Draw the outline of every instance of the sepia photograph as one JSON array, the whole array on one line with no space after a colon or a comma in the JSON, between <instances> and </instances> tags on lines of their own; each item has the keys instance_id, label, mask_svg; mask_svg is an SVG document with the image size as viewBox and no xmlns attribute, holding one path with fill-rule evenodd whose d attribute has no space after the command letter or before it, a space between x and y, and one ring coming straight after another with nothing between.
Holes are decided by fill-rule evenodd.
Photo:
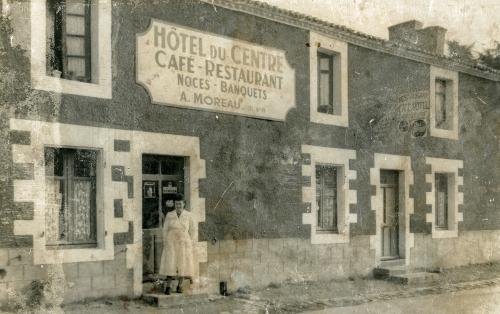
<instances>
[{"instance_id":1,"label":"sepia photograph","mask_svg":"<svg viewBox=\"0 0 500 314\"><path fill-rule=\"evenodd\" d=\"M500 0L0 0L0 313L69 314L167 313L172 314L258 314L281 313L337 314L402 313L491 314L500 312Z\"/></svg>"}]
</instances>

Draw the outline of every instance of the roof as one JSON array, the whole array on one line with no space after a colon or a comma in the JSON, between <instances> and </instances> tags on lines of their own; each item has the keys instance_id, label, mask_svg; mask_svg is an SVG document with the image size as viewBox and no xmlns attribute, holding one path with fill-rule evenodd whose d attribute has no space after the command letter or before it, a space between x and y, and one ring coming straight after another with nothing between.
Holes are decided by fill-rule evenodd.
<instances>
[{"instance_id":1,"label":"roof","mask_svg":"<svg viewBox=\"0 0 500 314\"><path fill-rule=\"evenodd\" d=\"M200 0L203 2L235 11L251 14L257 16L299 28L318 32L339 40L359 46L409 59L415 61L446 68L452 70L495 81L500 81L500 71L489 67L459 60L446 56L432 53L416 46L387 40L351 29L347 27L322 20L315 17L294 11L284 9L262 2L254 0Z\"/></svg>"}]
</instances>

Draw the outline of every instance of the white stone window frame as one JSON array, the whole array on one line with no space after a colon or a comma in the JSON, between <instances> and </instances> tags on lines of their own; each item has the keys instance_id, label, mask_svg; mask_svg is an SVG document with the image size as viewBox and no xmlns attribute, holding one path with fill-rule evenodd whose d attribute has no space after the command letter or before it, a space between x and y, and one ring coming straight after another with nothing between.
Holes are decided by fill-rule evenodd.
<instances>
[{"instance_id":1,"label":"white stone window frame","mask_svg":"<svg viewBox=\"0 0 500 314\"><path fill-rule=\"evenodd\" d=\"M92 97L108 99L112 98L111 50L111 21L112 7L111 0L94 0L92 3L92 18L91 23L92 33L91 40L92 50L91 54L92 78L92 82L83 82L55 77L47 74L46 65L46 59L47 51L46 42L47 0L31 0L30 14L31 28L31 79L32 87L36 89L61 93Z\"/></svg>"},{"instance_id":2,"label":"white stone window frame","mask_svg":"<svg viewBox=\"0 0 500 314\"><path fill-rule=\"evenodd\" d=\"M313 32L310 32L310 117L310 121L316 123L348 127L348 44L344 42ZM328 54L334 54L336 58L340 58L340 62L335 62L334 72L340 75L334 75L334 79L333 84L340 84L340 86L333 86L333 90L341 94L336 96L340 101L340 115L318 112L318 59L317 52ZM340 82L337 81L340 77Z\"/></svg>"},{"instance_id":3,"label":"white stone window frame","mask_svg":"<svg viewBox=\"0 0 500 314\"><path fill-rule=\"evenodd\" d=\"M126 245L126 268L133 269L134 295L140 295L142 291L142 167L142 154L186 156L189 160L189 189L188 193L192 215L197 223L205 222L205 199L199 196L199 180L205 178L205 162L200 155L200 142L198 137L105 128L19 119L10 119L10 130L27 131L32 135L30 145L12 144L12 159L14 163L34 164L34 179L13 181L14 202L33 202L34 216L32 220L14 220L14 235L33 235L33 264L38 265L113 260L115 255L114 249L113 234L129 231L129 222L133 223L133 235L134 243ZM47 248L45 236L45 181L44 150L46 146L83 147L91 147L102 152L100 159L102 167L101 195L97 195L96 201L101 204L97 209L98 215L102 220L98 222L98 246L90 248ZM199 277L199 263L207 263L207 241L199 241L196 232L193 250L198 262L194 264L194 284L193 289L197 293L205 289L205 279ZM124 166L126 175L133 176L134 198L128 198L127 182L112 181L111 168L114 165ZM114 151L114 139L127 140L131 143L130 152ZM123 199L123 217L118 218L114 217L113 199Z\"/></svg>"},{"instance_id":4,"label":"white stone window frame","mask_svg":"<svg viewBox=\"0 0 500 314\"><path fill-rule=\"evenodd\" d=\"M459 79L458 72L432 66L430 66L430 135L434 137L446 138L447 139L458 140L458 89ZM452 108L451 119L452 124L451 129L438 128L436 125L436 114L435 91L436 80L442 80L446 82L447 95L451 95L447 101L451 101L450 107Z\"/></svg>"},{"instance_id":5,"label":"white stone window frame","mask_svg":"<svg viewBox=\"0 0 500 314\"><path fill-rule=\"evenodd\" d=\"M463 160L457 160L438 158L426 157L426 165L431 166L431 173L425 175L426 183L431 185L431 191L426 193L426 204L432 207L432 212L426 214L426 222L432 224L432 238L451 238L458 237L458 223L463 221L463 213L458 211L458 205L463 205L463 193L458 191L458 186L463 185L463 177L458 175L459 169L463 168ZM448 229L443 229L437 228L435 223L436 215L435 192L436 194L435 179L435 173L443 173L448 175Z\"/></svg>"},{"instance_id":6,"label":"white stone window frame","mask_svg":"<svg viewBox=\"0 0 500 314\"><path fill-rule=\"evenodd\" d=\"M303 213L302 219L302 223L311 225L311 244L318 244L349 243L350 223L357 223L357 213L350 213L350 204L357 204L357 191L349 188L349 181L357 179L357 172L349 168L349 160L356 160L356 151L347 149L334 148L306 145L302 145L302 153L310 155L310 165L302 165L302 176L306 176L311 178L311 186L302 188L302 202L311 204L311 213ZM338 231L334 233L323 232L317 233L317 226L316 177L316 165L329 165L337 167L337 198L337 217Z\"/></svg>"}]
</instances>

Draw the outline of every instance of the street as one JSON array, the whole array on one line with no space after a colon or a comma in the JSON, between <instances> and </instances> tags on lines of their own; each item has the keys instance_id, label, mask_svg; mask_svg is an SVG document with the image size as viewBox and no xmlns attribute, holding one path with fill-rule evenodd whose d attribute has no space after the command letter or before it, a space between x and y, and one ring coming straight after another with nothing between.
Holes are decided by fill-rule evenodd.
<instances>
[{"instance_id":1,"label":"street","mask_svg":"<svg viewBox=\"0 0 500 314\"><path fill-rule=\"evenodd\" d=\"M326 314L361 313L365 314L374 313L403 313L407 314L414 313L468 313L479 314L500 313L500 286L491 287L441 294L381 301L372 302L350 307L329 308L324 310L308 312L310 314Z\"/></svg>"}]
</instances>

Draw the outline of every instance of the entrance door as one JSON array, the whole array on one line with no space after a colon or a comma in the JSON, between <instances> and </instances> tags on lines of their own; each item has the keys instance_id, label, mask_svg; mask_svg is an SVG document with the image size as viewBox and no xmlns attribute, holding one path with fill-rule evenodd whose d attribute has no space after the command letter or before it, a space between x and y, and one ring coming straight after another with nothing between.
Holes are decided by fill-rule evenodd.
<instances>
[{"instance_id":1,"label":"entrance door","mask_svg":"<svg viewBox=\"0 0 500 314\"><path fill-rule=\"evenodd\" d=\"M144 281L154 280L159 270L163 245L162 242L162 229L164 218L167 212L174 210L174 197L176 193L184 193L185 187L185 158L176 156L143 155L142 163L143 181L143 206L142 210L143 222L143 275Z\"/></svg>"},{"instance_id":2,"label":"entrance door","mask_svg":"<svg viewBox=\"0 0 500 314\"><path fill-rule=\"evenodd\" d=\"M381 170L380 176L381 180L381 186L383 201L383 214L381 227L382 241L382 254L381 258L384 260L391 259L396 259L400 257L399 248L399 196L398 198L399 175L398 171L388 170Z\"/></svg>"}]
</instances>

